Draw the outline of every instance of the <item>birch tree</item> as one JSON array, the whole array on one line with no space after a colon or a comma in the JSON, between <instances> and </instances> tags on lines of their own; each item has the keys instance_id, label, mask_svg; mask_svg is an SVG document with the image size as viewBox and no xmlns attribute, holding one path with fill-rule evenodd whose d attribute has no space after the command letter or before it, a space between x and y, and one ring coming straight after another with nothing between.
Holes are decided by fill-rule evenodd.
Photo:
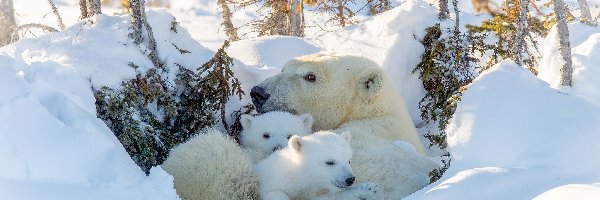
<instances>
[{"instance_id":1,"label":"birch tree","mask_svg":"<svg viewBox=\"0 0 600 200\"><path fill-rule=\"evenodd\" d=\"M586 0L578 0L578 2L580 9L581 13L580 20L581 21L585 23L590 23L592 19L591 13L589 7L589 6Z\"/></svg>"},{"instance_id":2,"label":"birch tree","mask_svg":"<svg viewBox=\"0 0 600 200\"><path fill-rule=\"evenodd\" d=\"M145 12L145 0L128 0L128 3L131 10L132 21L131 25L133 30L129 35L133 40L136 45L140 45L144 40L143 33L143 29L147 30L146 31L147 37L147 48L149 52L148 55L154 66L162 69L163 65L158 57L156 43L153 33L152 28L149 24L146 17Z\"/></svg>"},{"instance_id":3,"label":"birch tree","mask_svg":"<svg viewBox=\"0 0 600 200\"><path fill-rule=\"evenodd\" d=\"M554 6L554 10L556 17L557 24L558 40L561 56L563 58L564 62L561 67L560 70L561 73L560 84L564 86L572 86L572 72L573 74L571 55L571 50L569 38L569 32L565 16L565 6L563 0L553 0Z\"/></svg>"},{"instance_id":4,"label":"birch tree","mask_svg":"<svg viewBox=\"0 0 600 200\"><path fill-rule=\"evenodd\" d=\"M525 47L526 43L525 39L527 28L527 0L519 0L520 5L519 14L516 25L517 25L516 30L517 28L516 33L514 49L514 59L517 64L521 66L523 66L524 65L523 60L523 56L527 56L527 48Z\"/></svg>"},{"instance_id":5,"label":"birch tree","mask_svg":"<svg viewBox=\"0 0 600 200\"><path fill-rule=\"evenodd\" d=\"M101 4L100 0L79 0L80 11L80 15L81 19L84 19L92 16L96 14L101 14Z\"/></svg>"},{"instance_id":6,"label":"birch tree","mask_svg":"<svg viewBox=\"0 0 600 200\"><path fill-rule=\"evenodd\" d=\"M221 13L223 20L222 27L223 25L224 30L230 41L236 41L240 39L237 34L237 31L233 24L231 20L231 13L229 9L229 7L226 2L226 0L217 0L217 4L221 7L222 12Z\"/></svg>"},{"instance_id":7,"label":"birch tree","mask_svg":"<svg viewBox=\"0 0 600 200\"><path fill-rule=\"evenodd\" d=\"M0 42L0 47L12 43L12 41L16 40L15 36L14 38L17 27L15 19L13 3L12 0L0 0L0 28Z\"/></svg>"},{"instance_id":8,"label":"birch tree","mask_svg":"<svg viewBox=\"0 0 600 200\"><path fill-rule=\"evenodd\" d=\"M444 20L448 18L449 14L448 4L448 0L439 0L439 9L438 16L440 20Z\"/></svg>"},{"instance_id":9,"label":"birch tree","mask_svg":"<svg viewBox=\"0 0 600 200\"><path fill-rule=\"evenodd\" d=\"M303 1L301 0L289 0L288 3L288 8L287 25L289 33L290 36L303 37L304 35L304 26L303 5Z\"/></svg>"}]
</instances>

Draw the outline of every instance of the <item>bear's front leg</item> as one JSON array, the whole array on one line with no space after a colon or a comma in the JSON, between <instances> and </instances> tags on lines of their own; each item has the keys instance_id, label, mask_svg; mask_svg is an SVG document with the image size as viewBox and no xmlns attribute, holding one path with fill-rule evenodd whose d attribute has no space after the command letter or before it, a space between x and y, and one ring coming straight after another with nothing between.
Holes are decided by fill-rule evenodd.
<instances>
[{"instance_id":1,"label":"bear's front leg","mask_svg":"<svg viewBox=\"0 0 600 200\"><path fill-rule=\"evenodd\" d=\"M331 193L327 195L315 198L315 200L334 200L338 199L359 200L383 200L382 190L383 190L380 186L375 183L362 183L352 186L346 190L335 193Z\"/></svg>"}]
</instances>

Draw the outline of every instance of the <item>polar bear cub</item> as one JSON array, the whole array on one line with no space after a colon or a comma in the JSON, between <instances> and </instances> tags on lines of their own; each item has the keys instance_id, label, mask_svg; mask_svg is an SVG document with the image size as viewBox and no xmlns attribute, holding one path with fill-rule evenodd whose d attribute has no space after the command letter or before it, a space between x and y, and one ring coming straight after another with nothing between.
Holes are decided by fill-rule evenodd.
<instances>
[{"instance_id":1,"label":"polar bear cub","mask_svg":"<svg viewBox=\"0 0 600 200\"><path fill-rule=\"evenodd\" d=\"M304 136L312 133L313 117L309 114L304 114L297 116L286 112L275 111L256 116L246 115L242 115L240 121L243 128L242 132L240 135L240 142L242 147L254 163L256 163L275 151L287 146L289 140L293 135Z\"/></svg>"},{"instance_id":2,"label":"polar bear cub","mask_svg":"<svg viewBox=\"0 0 600 200\"><path fill-rule=\"evenodd\" d=\"M302 135L310 135L313 118L308 114L297 116L283 112L269 112L256 116L244 115L240 118L243 129L240 140L244 147L238 146L235 141L216 129L208 129L173 149L168 158L161 166L174 177L174 184L178 195L185 200L208 199L217 200L240 199L258 199L258 179L254 171L254 164L268 155L275 149L287 146L287 137L293 134Z\"/></svg>"},{"instance_id":3,"label":"polar bear cub","mask_svg":"<svg viewBox=\"0 0 600 200\"><path fill-rule=\"evenodd\" d=\"M349 143L351 137L350 133L346 132L339 135L329 131L320 131L304 137L292 136L288 142L288 147L274 153L256 165L255 170L259 178L259 191L262 199L267 200L310 199L380 199L382 198L379 186L373 183L363 183L358 185L352 186L355 180L350 164L350 160L353 153Z\"/></svg>"}]
</instances>

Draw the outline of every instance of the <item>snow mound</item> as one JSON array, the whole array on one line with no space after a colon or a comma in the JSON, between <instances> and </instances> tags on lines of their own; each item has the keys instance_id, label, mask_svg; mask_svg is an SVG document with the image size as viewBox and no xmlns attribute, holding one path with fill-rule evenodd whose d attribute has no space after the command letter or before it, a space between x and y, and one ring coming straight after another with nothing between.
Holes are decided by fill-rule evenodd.
<instances>
[{"instance_id":1,"label":"snow mound","mask_svg":"<svg viewBox=\"0 0 600 200\"><path fill-rule=\"evenodd\" d=\"M600 46L600 30L599 28L577 22L569 24L570 38L572 51L573 71L573 82L572 91L574 95L580 96L584 99L600 106L600 73ZM560 68L563 61L560 55L559 46L557 40L557 36L556 27L553 27L548 35L542 43L546 45L543 54L538 71L538 77L544 80L554 87L560 86Z\"/></svg>"},{"instance_id":2,"label":"snow mound","mask_svg":"<svg viewBox=\"0 0 600 200\"><path fill-rule=\"evenodd\" d=\"M152 66L145 53L140 51L144 46L133 45L129 38L130 17L98 15L87 21L81 21L61 32L45 35L32 39L23 39L0 50L0 89L3 93L0 97L0 161L0 199L178 199L173 186L172 177L158 167L152 169L150 176L146 176L132 160L118 140L102 121L96 117L95 100L91 88L103 86L118 87L123 80L133 78L138 72L143 72ZM147 15L160 50L157 55L166 63L170 78L177 72L178 64L194 69L210 58L214 53L195 42L186 31L177 25L173 26L173 17L162 11L148 11ZM138 66L136 70L131 65Z\"/></svg>"},{"instance_id":3,"label":"snow mound","mask_svg":"<svg viewBox=\"0 0 600 200\"><path fill-rule=\"evenodd\" d=\"M600 108L579 98L550 88L548 84L536 78L528 71L518 66L513 61L504 61L485 72L472 83L460 102L453 118L447 128L449 148L453 157L452 164L441 180L412 195L409 199L531 199L555 187L572 183L590 184L600 181L597 171L600 166L600 161L595 158L600 150L600 123Z\"/></svg>"}]
</instances>

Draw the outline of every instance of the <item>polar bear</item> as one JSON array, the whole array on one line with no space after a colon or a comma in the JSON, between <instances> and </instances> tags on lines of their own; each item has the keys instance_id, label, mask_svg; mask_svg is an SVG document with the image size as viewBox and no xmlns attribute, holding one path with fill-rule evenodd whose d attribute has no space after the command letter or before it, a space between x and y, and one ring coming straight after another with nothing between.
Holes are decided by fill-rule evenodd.
<instances>
[{"instance_id":1,"label":"polar bear","mask_svg":"<svg viewBox=\"0 0 600 200\"><path fill-rule=\"evenodd\" d=\"M256 165L256 172L259 178L260 192L262 199L268 200L309 199L357 199L382 199L380 189L375 183L365 183L351 187L355 180L350 163L352 152L349 142L351 137L350 133L346 132L339 135L328 131L320 131L304 137L292 136L289 140L286 148L274 153Z\"/></svg>"},{"instance_id":2,"label":"polar bear","mask_svg":"<svg viewBox=\"0 0 600 200\"><path fill-rule=\"evenodd\" d=\"M256 116L246 115L241 115L240 120L243 130L240 136L240 144L252 159L253 163L256 163L264 158L272 152L287 146L288 140L292 135L306 136L312 132L313 117L309 114L304 114L296 116L286 112L274 111L265 114Z\"/></svg>"},{"instance_id":3,"label":"polar bear","mask_svg":"<svg viewBox=\"0 0 600 200\"><path fill-rule=\"evenodd\" d=\"M287 146L287 137L293 134L300 135L307 135L312 133L311 128L313 121L312 117L308 114L298 116L282 112L270 112L256 116L244 115L240 118L242 126L241 140L243 147L238 146L235 141L219 131L214 129L208 129L172 150L167 160L162 164L162 168L174 177L174 185L179 196L184 200L209 199L259 199L258 190L258 179L254 171L254 164L269 154L275 149Z\"/></svg>"},{"instance_id":4,"label":"polar bear","mask_svg":"<svg viewBox=\"0 0 600 200\"><path fill-rule=\"evenodd\" d=\"M330 52L322 52L296 58L289 61L283 66L281 73L265 80L251 90L252 101L259 112L267 112L277 110L295 113L310 113L314 119L313 130L332 130L337 133L348 131L353 133L352 147L355 151L352 162L358 182L375 182L383 186L386 199L397 199L406 196L423 187L429 183L428 173L439 166L424 155L424 151L403 101L393 88L391 83L380 67L372 61L362 57L349 55L342 55ZM415 146L416 152L393 145L394 140L402 140Z\"/></svg>"}]
</instances>

